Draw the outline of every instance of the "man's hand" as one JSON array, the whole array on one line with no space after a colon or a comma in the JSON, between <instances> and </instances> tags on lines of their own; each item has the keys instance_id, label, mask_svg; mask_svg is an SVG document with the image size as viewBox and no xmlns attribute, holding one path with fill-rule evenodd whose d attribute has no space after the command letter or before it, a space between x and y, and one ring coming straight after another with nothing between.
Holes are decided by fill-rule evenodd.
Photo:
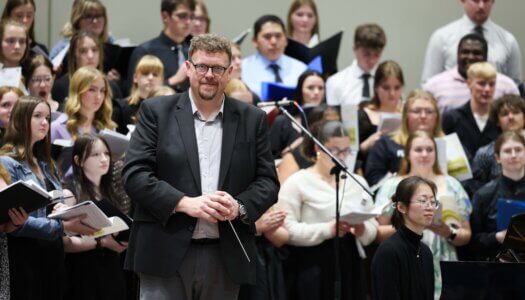
<instances>
[{"instance_id":1,"label":"man's hand","mask_svg":"<svg viewBox=\"0 0 525 300\"><path fill-rule=\"evenodd\" d=\"M197 197L192 197L184 196L179 202L175 209L176 212L181 212L196 218L204 219L211 222L215 223L218 221L223 221L225 220L224 216L230 215L231 213L230 209L223 205L221 201L212 200L212 195L204 195ZM220 196L214 196L215 200Z\"/></svg>"},{"instance_id":2,"label":"man's hand","mask_svg":"<svg viewBox=\"0 0 525 300\"><path fill-rule=\"evenodd\" d=\"M218 203L219 203L228 209L228 213L222 214L222 219L223 221L228 220L233 220L238 217L239 213L239 202L232 197L231 195L226 192L222 191L217 191L213 194L208 195L212 200Z\"/></svg>"}]
</instances>

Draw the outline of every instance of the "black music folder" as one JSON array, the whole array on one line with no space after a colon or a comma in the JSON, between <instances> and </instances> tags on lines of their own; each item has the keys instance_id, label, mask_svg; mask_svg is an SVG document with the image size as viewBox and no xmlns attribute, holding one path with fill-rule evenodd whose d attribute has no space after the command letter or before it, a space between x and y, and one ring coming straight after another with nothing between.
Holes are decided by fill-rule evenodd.
<instances>
[{"instance_id":1,"label":"black music folder","mask_svg":"<svg viewBox=\"0 0 525 300\"><path fill-rule=\"evenodd\" d=\"M29 213L51 203L52 197L50 194L35 183L31 181L22 181L20 180L11 184L0 191L0 224L8 222L10 219L8 215L8 209L14 208L23 207L26 212Z\"/></svg>"},{"instance_id":2,"label":"black music folder","mask_svg":"<svg viewBox=\"0 0 525 300\"><path fill-rule=\"evenodd\" d=\"M324 40L312 48L310 48L288 37L288 44L285 50L285 54L308 64L318 56L322 57L323 74L328 76L336 73L338 69L337 64L337 60L341 42L343 31L341 31Z\"/></svg>"}]
</instances>

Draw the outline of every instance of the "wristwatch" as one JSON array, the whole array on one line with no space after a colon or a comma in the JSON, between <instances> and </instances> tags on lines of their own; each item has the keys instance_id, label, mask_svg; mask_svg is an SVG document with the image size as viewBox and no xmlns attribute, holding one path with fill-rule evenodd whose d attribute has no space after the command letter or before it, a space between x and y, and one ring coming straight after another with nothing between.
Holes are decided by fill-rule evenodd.
<instances>
[{"instance_id":1,"label":"wristwatch","mask_svg":"<svg viewBox=\"0 0 525 300\"><path fill-rule=\"evenodd\" d=\"M239 201L237 201L239 205L239 212L238 217L243 223L248 224L249 224L249 221L246 209L244 205Z\"/></svg>"},{"instance_id":2,"label":"wristwatch","mask_svg":"<svg viewBox=\"0 0 525 300\"><path fill-rule=\"evenodd\" d=\"M457 237L458 229L454 228L455 227L451 227L451 232L449 236L447 238L448 241L451 242Z\"/></svg>"}]
</instances>

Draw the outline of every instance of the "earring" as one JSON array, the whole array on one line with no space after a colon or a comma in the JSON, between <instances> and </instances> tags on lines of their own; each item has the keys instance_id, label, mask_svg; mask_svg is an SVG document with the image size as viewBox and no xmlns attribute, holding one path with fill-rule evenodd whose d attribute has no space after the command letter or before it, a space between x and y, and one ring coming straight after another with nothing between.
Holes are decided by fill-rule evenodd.
<instances>
[{"instance_id":1,"label":"earring","mask_svg":"<svg viewBox=\"0 0 525 300\"><path fill-rule=\"evenodd\" d=\"M316 158L319 159L321 154L321 152L319 151L317 152L316 153Z\"/></svg>"}]
</instances>

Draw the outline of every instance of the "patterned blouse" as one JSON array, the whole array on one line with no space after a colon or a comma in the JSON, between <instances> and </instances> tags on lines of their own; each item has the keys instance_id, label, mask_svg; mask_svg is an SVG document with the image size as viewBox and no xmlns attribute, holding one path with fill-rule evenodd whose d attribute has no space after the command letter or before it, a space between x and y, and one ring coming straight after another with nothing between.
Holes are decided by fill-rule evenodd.
<instances>
[{"instance_id":1,"label":"patterned blouse","mask_svg":"<svg viewBox=\"0 0 525 300\"><path fill-rule=\"evenodd\" d=\"M449 225L454 224L459 228L462 222L469 221L472 210L472 206L467 194L459 182L455 178L446 175L446 191L438 191L437 199L440 201L442 221ZM435 299L439 299L441 294L442 284L440 265L440 261L457 261L457 254L455 246L451 244L444 238L434 233L433 231L426 229L423 233L422 241L429 246L433 254L434 261L435 283ZM387 180L377 193L376 200L376 205L384 205L388 202L391 202L391 196L394 194L398 184L403 178L397 176ZM388 205L383 212L383 215L392 216L394 209L393 205Z\"/></svg>"}]
</instances>

